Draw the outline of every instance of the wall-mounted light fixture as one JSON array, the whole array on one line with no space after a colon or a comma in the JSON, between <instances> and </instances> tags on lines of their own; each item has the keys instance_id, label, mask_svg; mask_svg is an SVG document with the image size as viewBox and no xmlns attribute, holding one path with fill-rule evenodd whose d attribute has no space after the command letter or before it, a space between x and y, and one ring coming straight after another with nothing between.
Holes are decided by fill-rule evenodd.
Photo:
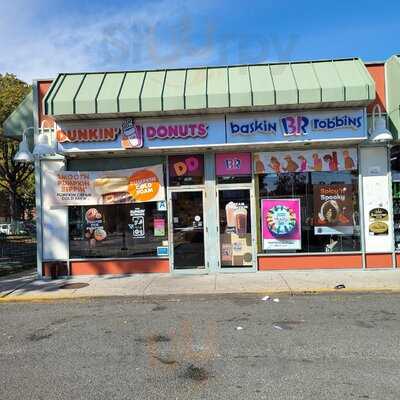
<instances>
[{"instance_id":1,"label":"wall-mounted light fixture","mask_svg":"<svg viewBox=\"0 0 400 400\"><path fill-rule=\"evenodd\" d=\"M28 140L27 140L29 129L34 131L34 127L29 127L23 130L23 138L19 145L19 149L14 158L15 161L18 162L28 163L45 156L58 156L58 158L63 159L64 157L57 153L57 143L53 144L52 134L54 130L53 126L46 128L43 121L39 129L39 133L40 132L35 141L35 144L32 153L29 149Z\"/></svg>"},{"instance_id":2,"label":"wall-mounted light fixture","mask_svg":"<svg viewBox=\"0 0 400 400\"><path fill-rule=\"evenodd\" d=\"M49 139L48 135L44 132L41 132L37 137L36 143L34 148L33 151L33 155L38 157L43 156L56 154L54 149L49 143Z\"/></svg>"},{"instance_id":3,"label":"wall-mounted light fixture","mask_svg":"<svg viewBox=\"0 0 400 400\"><path fill-rule=\"evenodd\" d=\"M14 157L14 161L21 163L30 163L34 161L34 158L29 148L27 137L27 133L30 129L34 129L34 127L27 127L29 128L25 128L22 135L23 137L22 141L19 143L19 147L17 152Z\"/></svg>"},{"instance_id":4,"label":"wall-mounted light fixture","mask_svg":"<svg viewBox=\"0 0 400 400\"><path fill-rule=\"evenodd\" d=\"M370 130L370 140L374 142L388 142L393 140L393 136L387 128L387 124L385 116L382 115L380 104L376 104L373 109L372 116L372 127ZM378 113L378 116L375 115Z\"/></svg>"}]
</instances>

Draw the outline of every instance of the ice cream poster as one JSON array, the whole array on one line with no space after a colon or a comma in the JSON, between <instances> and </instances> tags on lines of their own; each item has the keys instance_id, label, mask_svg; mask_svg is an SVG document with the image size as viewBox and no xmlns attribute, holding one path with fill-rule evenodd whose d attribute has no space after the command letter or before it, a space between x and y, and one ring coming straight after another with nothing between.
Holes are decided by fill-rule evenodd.
<instances>
[{"instance_id":1,"label":"ice cream poster","mask_svg":"<svg viewBox=\"0 0 400 400\"><path fill-rule=\"evenodd\" d=\"M47 200L52 206L87 205L98 205L117 204L136 203L165 200L165 194L163 170L163 164L151 166L131 169L107 171L92 171L88 172L76 171L67 171L55 172L49 175L49 181L45 184L50 184L55 188Z\"/></svg>"},{"instance_id":2,"label":"ice cream poster","mask_svg":"<svg viewBox=\"0 0 400 400\"><path fill-rule=\"evenodd\" d=\"M314 216L315 234L348 234L352 233L354 222L353 197L353 186L348 184L333 184L329 185L313 185ZM348 227L351 229L340 229L344 227ZM324 227L328 227L331 229L324 229Z\"/></svg>"},{"instance_id":3,"label":"ice cream poster","mask_svg":"<svg viewBox=\"0 0 400 400\"><path fill-rule=\"evenodd\" d=\"M357 169L357 149L353 148L346 148L342 149L333 149L323 150L319 149L296 151L285 151L256 153L253 158L254 162L254 169L257 174L267 173L285 173L323 171L328 171L332 172L339 171L352 171Z\"/></svg>"},{"instance_id":4,"label":"ice cream poster","mask_svg":"<svg viewBox=\"0 0 400 400\"><path fill-rule=\"evenodd\" d=\"M300 199L262 199L261 203L262 233L264 250L301 250L301 222Z\"/></svg>"}]
</instances>

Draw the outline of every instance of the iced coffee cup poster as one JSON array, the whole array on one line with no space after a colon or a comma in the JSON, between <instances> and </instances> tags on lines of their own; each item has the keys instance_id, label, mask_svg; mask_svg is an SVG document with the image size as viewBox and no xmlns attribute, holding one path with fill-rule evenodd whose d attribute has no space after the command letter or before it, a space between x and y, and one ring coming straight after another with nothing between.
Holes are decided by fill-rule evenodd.
<instances>
[{"instance_id":1,"label":"iced coffee cup poster","mask_svg":"<svg viewBox=\"0 0 400 400\"><path fill-rule=\"evenodd\" d=\"M300 199L263 199L261 202L261 207L263 246L263 250L297 250L301 249L301 224Z\"/></svg>"}]
</instances>

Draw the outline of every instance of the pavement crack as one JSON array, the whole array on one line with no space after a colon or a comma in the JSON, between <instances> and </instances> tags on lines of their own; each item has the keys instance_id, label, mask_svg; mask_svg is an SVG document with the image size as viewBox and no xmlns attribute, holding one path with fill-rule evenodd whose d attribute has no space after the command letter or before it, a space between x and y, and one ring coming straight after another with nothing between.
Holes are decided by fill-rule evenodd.
<instances>
[{"instance_id":1,"label":"pavement crack","mask_svg":"<svg viewBox=\"0 0 400 400\"><path fill-rule=\"evenodd\" d=\"M285 283L289 290L291 296L295 295L294 294L292 289L285 278L284 277L280 272L279 275L281 278Z\"/></svg>"},{"instance_id":2,"label":"pavement crack","mask_svg":"<svg viewBox=\"0 0 400 400\"><path fill-rule=\"evenodd\" d=\"M146 292L147 290L151 285L157 277L155 276L153 277L151 277L151 279L149 283L143 288L142 294L142 298L145 299L146 297Z\"/></svg>"}]
</instances>

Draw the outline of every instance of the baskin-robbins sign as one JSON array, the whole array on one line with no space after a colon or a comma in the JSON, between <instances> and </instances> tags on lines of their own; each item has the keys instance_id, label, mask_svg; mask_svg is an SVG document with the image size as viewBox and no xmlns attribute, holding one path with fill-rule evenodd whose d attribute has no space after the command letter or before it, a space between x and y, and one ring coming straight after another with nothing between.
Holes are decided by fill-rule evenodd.
<instances>
[{"instance_id":1,"label":"baskin-robbins sign","mask_svg":"<svg viewBox=\"0 0 400 400\"><path fill-rule=\"evenodd\" d=\"M223 116L211 117L202 117L143 119L136 119L130 118L126 119L83 121L60 121L57 127L56 136L60 152L102 151L145 148L150 149L178 148L226 144L225 131L225 121Z\"/></svg>"},{"instance_id":2,"label":"baskin-robbins sign","mask_svg":"<svg viewBox=\"0 0 400 400\"><path fill-rule=\"evenodd\" d=\"M216 154L216 176L226 176L251 175L251 153L232 152L230 153L220 153Z\"/></svg>"},{"instance_id":3,"label":"baskin-robbins sign","mask_svg":"<svg viewBox=\"0 0 400 400\"><path fill-rule=\"evenodd\" d=\"M316 111L295 111L288 113L266 113L236 114L228 115L226 120L227 140L228 143L272 143L277 142L338 140L343 139L363 139L367 138L367 130L365 120L365 112L361 109L356 110L338 110Z\"/></svg>"}]
</instances>

